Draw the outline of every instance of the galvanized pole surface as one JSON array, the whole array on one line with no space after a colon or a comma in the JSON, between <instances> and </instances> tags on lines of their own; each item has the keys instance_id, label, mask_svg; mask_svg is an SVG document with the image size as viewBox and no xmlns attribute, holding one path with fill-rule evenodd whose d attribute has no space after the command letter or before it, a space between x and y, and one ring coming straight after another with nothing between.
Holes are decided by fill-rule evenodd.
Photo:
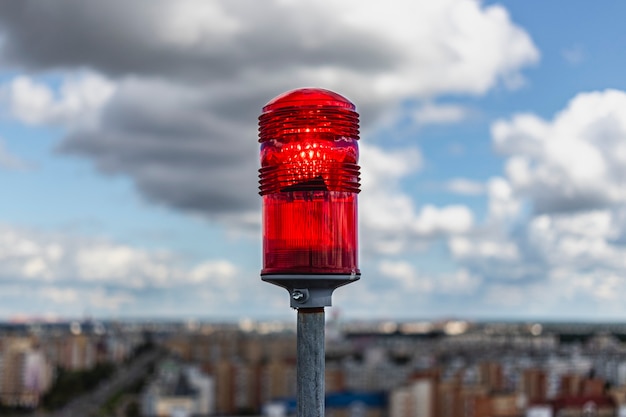
<instances>
[{"instance_id":1,"label":"galvanized pole surface","mask_svg":"<svg viewBox=\"0 0 626 417\"><path fill-rule=\"evenodd\" d=\"M299 308L298 312L297 327L297 417L324 417L325 403L325 343L324 336L325 317L324 308Z\"/></svg>"}]
</instances>

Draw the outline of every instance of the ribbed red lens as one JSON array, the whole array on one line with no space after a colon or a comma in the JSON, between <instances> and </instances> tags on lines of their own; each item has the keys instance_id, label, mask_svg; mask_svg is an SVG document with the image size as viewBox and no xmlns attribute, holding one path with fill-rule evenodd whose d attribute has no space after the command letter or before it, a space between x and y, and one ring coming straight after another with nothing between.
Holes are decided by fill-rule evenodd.
<instances>
[{"instance_id":1,"label":"ribbed red lens","mask_svg":"<svg viewBox=\"0 0 626 417\"><path fill-rule=\"evenodd\" d=\"M263 221L264 267L261 274L358 274L357 194L359 190L358 141L358 115L353 104L338 94L323 89L299 89L281 95L266 105L260 118L261 165L260 174L260 193L263 197Z\"/></svg>"}]
</instances>

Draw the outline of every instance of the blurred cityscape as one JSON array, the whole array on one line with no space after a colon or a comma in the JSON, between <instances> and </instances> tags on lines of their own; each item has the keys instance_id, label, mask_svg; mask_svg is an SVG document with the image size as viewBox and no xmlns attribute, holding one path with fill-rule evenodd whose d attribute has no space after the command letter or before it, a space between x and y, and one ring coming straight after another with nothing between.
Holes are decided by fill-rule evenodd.
<instances>
[{"instance_id":1,"label":"blurred cityscape","mask_svg":"<svg viewBox=\"0 0 626 417\"><path fill-rule=\"evenodd\" d=\"M626 416L626 324L574 323L470 322L459 320L400 322L342 322L336 317L329 317L326 326L326 415L332 417L511 417ZM296 377L296 323L242 321L235 323L197 322L105 322L86 320L70 322L5 323L0 325L0 416L75 416L208 416L261 415L279 417L295 415Z\"/></svg>"}]
</instances>

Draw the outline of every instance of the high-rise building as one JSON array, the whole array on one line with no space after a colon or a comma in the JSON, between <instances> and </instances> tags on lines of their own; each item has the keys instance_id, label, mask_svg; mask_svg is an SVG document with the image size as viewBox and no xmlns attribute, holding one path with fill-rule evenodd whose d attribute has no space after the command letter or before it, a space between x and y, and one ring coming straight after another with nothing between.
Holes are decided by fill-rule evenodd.
<instances>
[{"instance_id":1,"label":"high-rise building","mask_svg":"<svg viewBox=\"0 0 626 417\"><path fill-rule=\"evenodd\" d=\"M476 417L520 417L524 414L525 406L524 400L522 395L518 393L497 393L478 397L477 397L475 402L473 416Z\"/></svg>"},{"instance_id":2,"label":"high-rise building","mask_svg":"<svg viewBox=\"0 0 626 417\"><path fill-rule=\"evenodd\" d=\"M5 405L14 406L36 407L39 403L41 397L50 387L52 383L53 371L52 366L39 346L38 342L28 337L10 337L3 340L0 353L1 360L0 365L0 402Z\"/></svg>"},{"instance_id":3,"label":"high-rise building","mask_svg":"<svg viewBox=\"0 0 626 417\"><path fill-rule=\"evenodd\" d=\"M296 397L296 365L295 361L279 360L274 359L264 366L261 378L261 396L263 403L279 398Z\"/></svg>"},{"instance_id":4,"label":"high-rise building","mask_svg":"<svg viewBox=\"0 0 626 417\"><path fill-rule=\"evenodd\" d=\"M235 385L234 380L234 364L228 360L221 360L213 368L213 372L216 382L216 410L218 414L233 414L235 409L234 401L235 395L234 389Z\"/></svg>"},{"instance_id":5,"label":"high-rise building","mask_svg":"<svg viewBox=\"0 0 626 417\"><path fill-rule=\"evenodd\" d=\"M456 377L440 383L438 387L438 395L437 408L439 413L439 417L462 417L462 406L460 398L461 389L462 387L460 378Z\"/></svg>"},{"instance_id":6,"label":"high-rise building","mask_svg":"<svg viewBox=\"0 0 626 417\"><path fill-rule=\"evenodd\" d=\"M481 362L478 367L478 383L487 388L491 392L502 392L505 388L503 372L501 363L496 362Z\"/></svg>"},{"instance_id":7,"label":"high-rise building","mask_svg":"<svg viewBox=\"0 0 626 417\"><path fill-rule=\"evenodd\" d=\"M581 394L581 390L582 386L583 376L578 374L568 373L567 374L561 375L560 382L559 397L577 397Z\"/></svg>"},{"instance_id":8,"label":"high-rise building","mask_svg":"<svg viewBox=\"0 0 626 417\"><path fill-rule=\"evenodd\" d=\"M391 391L390 395L389 406L389 417L407 417L413 415L413 400L409 386L404 387L400 387Z\"/></svg>"},{"instance_id":9,"label":"high-rise building","mask_svg":"<svg viewBox=\"0 0 626 417\"><path fill-rule=\"evenodd\" d=\"M420 379L411 382L408 386L397 388L391 391L389 409L389 417L436 417L435 410L436 403L433 400L436 388L435 383L432 379Z\"/></svg>"},{"instance_id":10,"label":"high-rise building","mask_svg":"<svg viewBox=\"0 0 626 417\"><path fill-rule=\"evenodd\" d=\"M479 385L466 385L461 387L459 394L459 398L460 412L459 417L476 417L476 409L482 405L481 399L487 397L489 393L488 389L486 387Z\"/></svg>"},{"instance_id":11,"label":"high-rise building","mask_svg":"<svg viewBox=\"0 0 626 417\"><path fill-rule=\"evenodd\" d=\"M4 405L13 406L21 405L23 389L23 379L25 360L25 353L31 348L31 339L24 337L18 338L14 337L5 339L2 348L2 369L0 369L0 385L2 389L0 393L0 400Z\"/></svg>"},{"instance_id":12,"label":"high-rise building","mask_svg":"<svg viewBox=\"0 0 626 417\"><path fill-rule=\"evenodd\" d=\"M148 385L142 394L141 403L141 415L148 417L207 416L215 415L214 381L210 376L203 374L197 367L183 367L174 362L169 361L162 364L157 373L157 379Z\"/></svg>"},{"instance_id":13,"label":"high-rise building","mask_svg":"<svg viewBox=\"0 0 626 417\"><path fill-rule=\"evenodd\" d=\"M618 409L612 398L605 396L595 397L577 396L575 397L565 397L552 401L554 416L562 416L566 417L583 416L611 417L615 416Z\"/></svg>"},{"instance_id":14,"label":"high-rise building","mask_svg":"<svg viewBox=\"0 0 626 417\"><path fill-rule=\"evenodd\" d=\"M547 377L544 370L537 368L527 368L522 371L519 390L525 395L528 402L531 403L539 403L544 402L547 398Z\"/></svg>"},{"instance_id":15,"label":"high-rise building","mask_svg":"<svg viewBox=\"0 0 626 417\"><path fill-rule=\"evenodd\" d=\"M439 417L437 408L438 404L438 390L439 376L437 371L432 371L415 374L407 385L395 389L391 391L390 402L390 417Z\"/></svg>"},{"instance_id":16,"label":"high-rise building","mask_svg":"<svg viewBox=\"0 0 626 417\"><path fill-rule=\"evenodd\" d=\"M97 355L96 354L96 344L94 339L84 334L74 335L65 337L63 341L63 348L60 359L59 364L63 368L74 371L85 370L92 369L96 364Z\"/></svg>"},{"instance_id":17,"label":"high-rise building","mask_svg":"<svg viewBox=\"0 0 626 417\"><path fill-rule=\"evenodd\" d=\"M325 365L325 389L327 393L336 393L345 391L347 389L346 384L346 380L345 371L339 361L331 362L327 361Z\"/></svg>"},{"instance_id":18,"label":"high-rise building","mask_svg":"<svg viewBox=\"0 0 626 417\"><path fill-rule=\"evenodd\" d=\"M223 360L218 363L206 368L211 371L215 378L216 384L215 390L216 394L216 412L219 414L248 414L252 412L258 412L263 402L261 384L263 372L261 365L257 364L251 364L238 360Z\"/></svg>"},{"instance_id":19,"label":"high-rise building","mask_svg":"<svg viewBox=\"0 0 626 417\"><path fill-rule=\"evenodd\" d=\"M581 388L581 395L589 397L597 397L605 395L605 387L606 383L603 379L597 378L587 378L582 381Z\"/></svg>"},{"instance_id":20,"label":"high-rise building","mask_svg":"<svg viewBox=\"0 0 626 417\"><path fill-rule=\"evenodd\" d=\"M190 384L196 391L196 413L203 416L207 416L214 415L216 410L215 403L215 383L214 378L202 372L198 367L189 366L185 368L184 372Z\"/></svg>"}]
</instances>

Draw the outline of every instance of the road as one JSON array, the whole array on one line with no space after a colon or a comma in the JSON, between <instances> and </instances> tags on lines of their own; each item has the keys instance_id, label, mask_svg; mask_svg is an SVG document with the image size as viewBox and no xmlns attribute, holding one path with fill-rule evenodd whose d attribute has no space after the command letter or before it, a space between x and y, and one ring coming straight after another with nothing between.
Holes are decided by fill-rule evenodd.
<instances>
[{"instance_id":1,"label":"road","mask_svg":"<svg viewBox=\"0 0 626 417\"><path fill-rule=\"evenodd\" d=\"M118 391L130 385L145 375L151 364L162 356L162 352L158 351L151 351L145 353L137 358L129 365L119 367L113 377L102 383L95 390L76 398L61 409L53 412L40 412L30 415L30 417L87 417L98 411L107 400ZM26 417L23 413L20 417Z\"/></svg>"}]
</instances>

